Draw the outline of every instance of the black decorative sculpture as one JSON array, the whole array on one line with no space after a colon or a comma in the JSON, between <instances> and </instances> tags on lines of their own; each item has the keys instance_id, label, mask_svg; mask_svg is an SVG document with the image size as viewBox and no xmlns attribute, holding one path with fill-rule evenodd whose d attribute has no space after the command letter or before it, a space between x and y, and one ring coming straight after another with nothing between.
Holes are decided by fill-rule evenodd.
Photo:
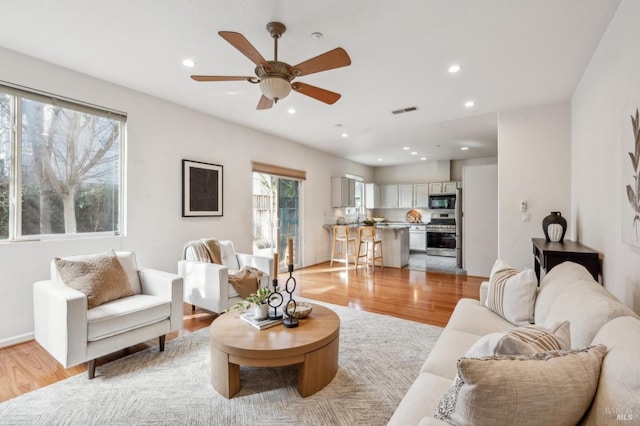
<instances>
[{"instance_id":1,"label":"black decorative sculpture","mask_svg":"<svg viewBox=\"0 0 640 426\"><path fill-rule=\"evenodd\" d=\"M289 277L286 282L285 286L285 290L289 295L289 300L285 302L284 309L284 313L287 315L283 322L284 327L289 328L294 328L298 326L298 319L294 318L297 306L296 302L293 298L293 294L295 290L297 284L295 279L292 275L293 271L293 264L289 264L288 267Z\"/></svg>"}]
</instances>

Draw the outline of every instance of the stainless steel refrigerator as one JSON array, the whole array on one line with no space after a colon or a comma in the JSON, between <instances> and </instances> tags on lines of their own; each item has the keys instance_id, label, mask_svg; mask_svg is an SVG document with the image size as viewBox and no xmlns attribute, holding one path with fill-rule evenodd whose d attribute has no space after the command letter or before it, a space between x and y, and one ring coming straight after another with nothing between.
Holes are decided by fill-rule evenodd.
<instances>
[{"instance_id":1,"label":"stainless steel refrigerator","mask_svg":"<svg viewBox=\"0 0 640 426\"><path fill-rule=\"evenodd\" d=\"M463 214L462 205L462 185L459 181L456 191L456 200L455 205L454 212L456 231L455 237L456 245L456 263L458 268L463 268L462 254L463 256L462 246L463 242L462 233L463 220L462 219Z\"/></svg>"}]
</instances>

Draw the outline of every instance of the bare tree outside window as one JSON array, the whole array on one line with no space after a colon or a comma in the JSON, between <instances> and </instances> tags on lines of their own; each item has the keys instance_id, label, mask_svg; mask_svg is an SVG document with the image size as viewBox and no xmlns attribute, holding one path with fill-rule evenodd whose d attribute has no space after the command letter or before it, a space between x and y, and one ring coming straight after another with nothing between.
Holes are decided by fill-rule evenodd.
<instances>
[{"instance_id":1,"label":"bare tree outside window","mask_svg":"<svg viewBox=\"0 0 640 426\"><path fill-rule=\"evenodd\" d=\"M108 113L84 107L76 107L68 102L28 97L12 96L11 92L4 94L0 86L0 239L52 234L70 234L96 232L119 232L120 207L120 163L121 141L124 124L120 116L113 118ZM17 154L19 170L13 171L9 170L10 157ZM9 200L13 185L17 186L13 190L18 196L18 206L12 206ZM20 132L11 132L11 122L17 122ZM12 138L17 138L16 144L11 145ZM21 179L12 179L16 172ZM13 117L15 110L19 111L18 117ZM11 222L17 224L12 232Z\"/></svg>"},{"instance_id":2,"label":"bare tree outside window","mask_svg":"<svg viewBox=\"0 0 640 426\"><path fill-rule=\"evenodd\" d=\"M0 239L7 239L9 235L10 201L10 180L11 150L11 129L10 125L11 121L11 100L10 96L0 93Z\"/></svg>"}]
</instances>

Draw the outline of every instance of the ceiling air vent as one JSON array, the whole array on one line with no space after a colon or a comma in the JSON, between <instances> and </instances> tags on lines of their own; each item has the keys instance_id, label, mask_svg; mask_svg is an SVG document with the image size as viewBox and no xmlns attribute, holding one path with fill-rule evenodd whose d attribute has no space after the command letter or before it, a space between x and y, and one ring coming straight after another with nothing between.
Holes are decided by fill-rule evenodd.
<instances>
[{"instance_id":1,"label":"ceiling air vent","mask_svg":"<svg viewBox=\"0 0 640 426\"><path fill-rule=\"evenodd\" d=\"M396 115L408 112L416 111L417 109L417 107L413 106L415 107L409 107L392 111L392 114Z\"/></svg>"}]
</instances>

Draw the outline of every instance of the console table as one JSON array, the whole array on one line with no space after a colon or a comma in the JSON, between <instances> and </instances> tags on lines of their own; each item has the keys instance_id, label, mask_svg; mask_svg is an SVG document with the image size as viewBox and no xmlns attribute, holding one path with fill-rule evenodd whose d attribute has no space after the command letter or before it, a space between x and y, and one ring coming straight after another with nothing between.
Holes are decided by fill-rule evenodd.
<instances>
[{"instance_id":1,"label":"console table","mask_svg":"<svg viewBox=\"0 0 640 426\"><path fill-rule=\"evenodd\" d=\"M532 238L533 245L534 263L536 278L540 281L540 267L547 273L555 266L565 261L571 261L584 266L591 274L596 282L600 273L600 264L599 253L585 246L573 241L565 239L562 243L556 242L547 242L545 238Z\"/></svg>"}]
</instances>

